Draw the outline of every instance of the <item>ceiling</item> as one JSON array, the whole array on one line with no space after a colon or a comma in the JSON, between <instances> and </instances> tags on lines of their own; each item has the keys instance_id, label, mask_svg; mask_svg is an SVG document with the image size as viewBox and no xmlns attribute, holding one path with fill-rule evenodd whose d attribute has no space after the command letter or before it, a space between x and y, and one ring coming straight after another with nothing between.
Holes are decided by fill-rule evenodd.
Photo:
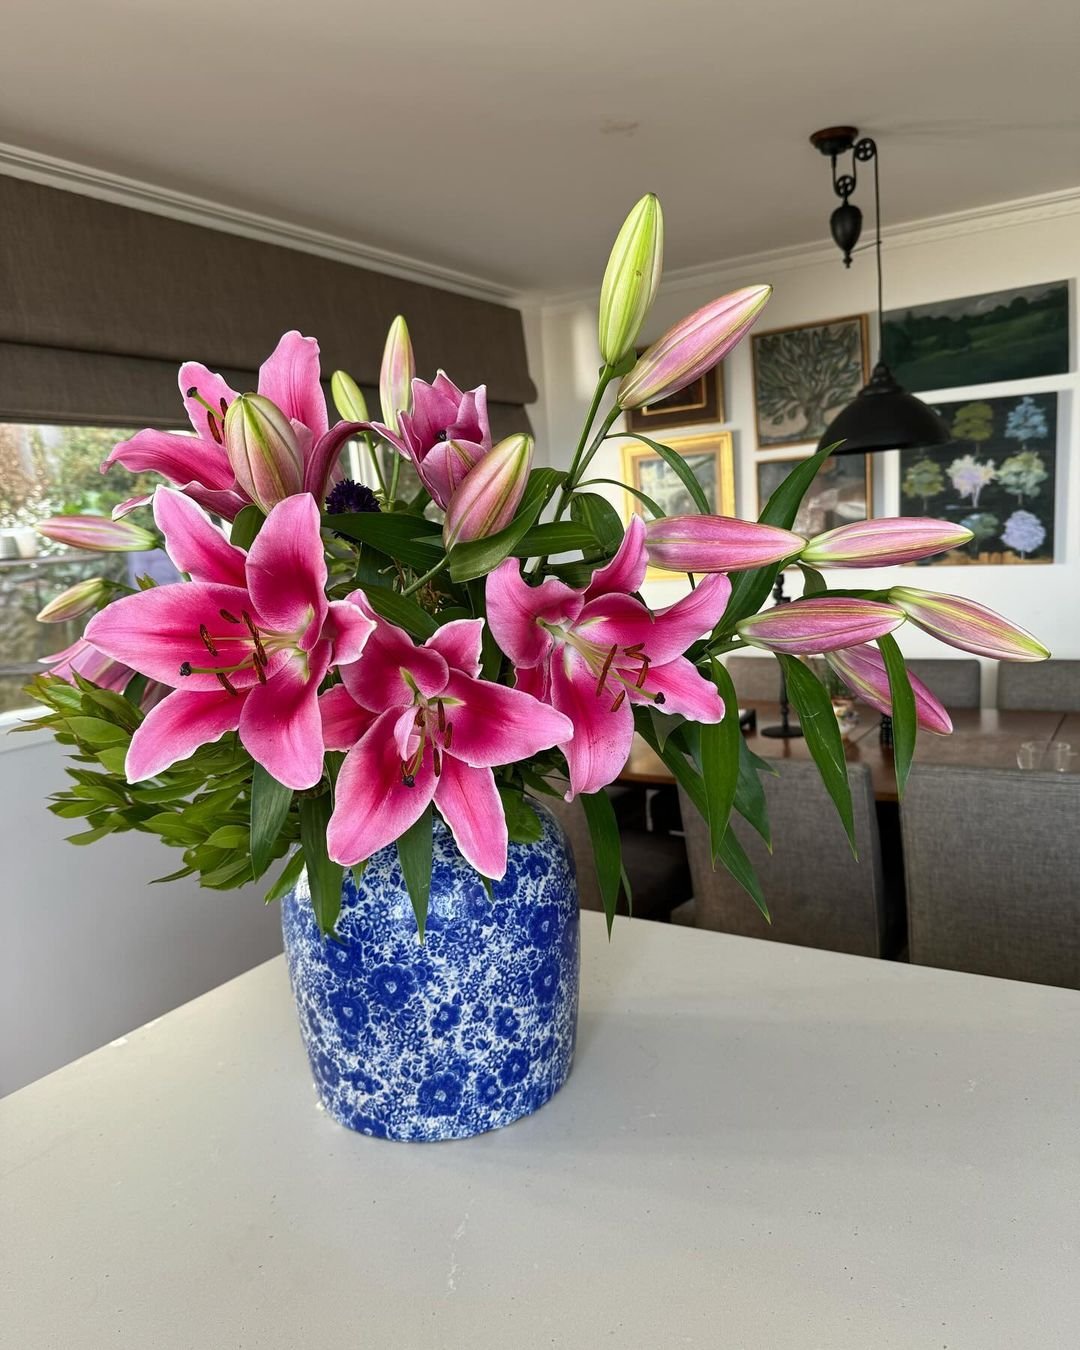
<instances>
[{"instance_id":1,"label":"ceiling","mask_svg":"<svg viewBox=\"0 0 1080 1350\"><path fill-rule=\"evenodd\" d=\"M299 6L278 0L58 0L8 9L0 49L0 141L329 232L523 290L555 291L599 280L611 238L628 206L646 189L662 195L668 226L667 266L678 268L823 238L832 201L826 165L806 142L811 130L851 121L880 141L886 220L892 224L1077 185L1080 180L1080 108L1075 75L1080 23L1074 0L939 0L856 6L835 1L740 4L704 0L307 0Z\"/></svg>"}]
</instances>

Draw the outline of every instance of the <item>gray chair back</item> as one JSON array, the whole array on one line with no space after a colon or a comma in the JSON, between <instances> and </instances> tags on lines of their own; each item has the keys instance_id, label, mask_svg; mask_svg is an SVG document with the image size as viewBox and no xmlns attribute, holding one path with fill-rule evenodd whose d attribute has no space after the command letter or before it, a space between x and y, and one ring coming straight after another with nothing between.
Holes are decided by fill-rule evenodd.
<instances>
[{"instance_id":1,"label":"gray chair back","mask_svg":"<svg viewBox=\"0 0 1080 1350\"><path fill-rule=\"evenodd\" d=\"M733 683L741 705L752 706L755 701L777 702L779 698L780 682L780 666L772 656L751 657L729 656L724 663Z\"/></svg>"},{"instance_id":2,"label":"gray chair back","mask_svg":"<svg viewBox=\"0 0 1080 1350\"><path fill-rule=\"evenodd\" d=\"M1049 660L1044 662L1030 663L1009 662L999 665L998 682L998 708L1003 709L1037 710L1067 712L1080 712L1080 660Z\"/></svg>"},{"instance_id":3,"label":"gray chair back","mask_svg":"<svg viewBox=\"0 0 1080 1350\"><path fill-rule=\"evenodd\" d=\"M1080 989L1080 775L918 765L916 760L901 809L907 880L910 956L913 963Z\"/></svg>"},{"instance_id":4,"label":"gray chair back","mask_svg":"<svg viewBox=\"0 0 1080 1350\"><path fill-rule=\"evenodd\" d=\"M869 956L881 955L885 936L885 912L881 852L869 769L866 765L849 764L859 861L853 857L837 815L813 762L785 761L776 765L780 776L762 776L774 840L771 856L758 834L735 814L731 826L754 866L772 916L772 925L766 923L750 898L720 864L714 872L710 861L707 827L689 799L682 795L682 814L694 891L696 923L701 928Z\"/></svg>"},{"instance_id":5,"label":"gray chair back","mask_svg":"<svg viewBox=\"0 0 1080 1350\"><path fill-rule=\"evenodd\" d=\"M965 658L914 658L906 662L909 671L924 683L949 710L981 707L981 668L978 660Z\"/></svg>"}]
</instances>

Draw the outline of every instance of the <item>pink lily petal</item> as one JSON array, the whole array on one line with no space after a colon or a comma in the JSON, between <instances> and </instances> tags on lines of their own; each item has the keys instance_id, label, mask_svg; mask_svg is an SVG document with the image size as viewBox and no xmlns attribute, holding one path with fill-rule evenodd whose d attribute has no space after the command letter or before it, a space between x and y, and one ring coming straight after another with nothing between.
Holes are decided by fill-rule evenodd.
<instances>
[{"instance_id":1,"label":"pink lily petal","mask_svg":"<svg viewBox=\"0 0 1080 1350\"><path fill-rule=\"evenodd\" d=\"M615 709L612 704L610 686L598 698L597 678L577 652L565 644L551 663L551 693L555 708L573 723L573 737L559 746L568 762L570 786L566 799L571 801L576 794L595 792L614 781L625 764L630 752L633 735L633 712L628 698Z\"/></svg>"},{"instance_id":2,"label":"pink lily petal","mask_svg":"<svg viewBox=\"0 0 1080 1350\"><path fill-rule=\"evenodd\" d=\"M335 808L327 829L327 853L333 861L349 866L369 858L374 852L394 842L420 817L433 797L436 781L429 753L414 775L413 786L405 785L392 731L400 710L392 708L380 715L348 754L338 777Z\"/></svg>"},{"instance_id":3,"label":"pink lily petal","mask_svg":"<svg viewBox=\"0 0 1080 1350\"><path fill-rule=\"evenodd\" d=\"M181 395L191 424L197 435L204 440L217 442L209 425L209 411L214 411L219 435L225 415L220 406L223 400L228 407L238 395L219 374L211 371L202 363L190 361L182 364L179 371L178 381ZM206 404L189 394L192 389Z\"/></svg>"},{"instance_id":4,"label":"pink lily petal","mask_svg":"<svg viewBox=\"0 0 1080 1350\"><path fill-rule=\"evenodd\" d=\"M483 619L452 621L442 626L424 645L427 650L436 652L442 656L451 670L458 670L471 677L476 677L480 674Z\"/></svg>"},{"instance_id":5,"label":"pink lily petal","mask_svg":"<svg viewBox=\"0 0 1080 1350\"><path fill-rule=\"evenodd\" d=\"M616 646L620 648L642 646L647 657L653 664L664 664L683 654L694 642L712 631L724 612L730 593L730 582L724 574L710 574L702 579L696 588L675 604L653 614L639 601L624 595L608 595L592 601L583 609L575 629L600 647Z\"/></svg>"},{"instance_id":6,"label":"pink lily petal","mask_svg":"<svg viewBox=\"0 0 1080 1350\"><path fill-rule=\"evenodd\" d=\"M536 666L552 649L552 636L536 622L540 619L553 624L571 623L582 613L582 594L555 578L550 578L531 588L522 578L518 561L508 558L489 575L486 585L488 621L496 641L516 667Z\"/></svg>"},{"instance_id":7,"label":"pink lily petal","mask_svg":"<svg viewBox=\"0 0 1080 1350\"><path fill-rule=\"evenodd\" d=\"M325 400L320 383L319 344L314 338L305 337L295 330L290 330L281 337L274 351L259 369L258 392L273 401L288 418L294 418L309 428L316 440L326 434L328 422Z\"/></svg>"},{"instance_id":8,"label":"pink lily petal","mask_svg":"<svg viewBox=\"0 0 1080 1350\"><path fill-rule=\"evenodd\" d=\"M639 590L646 574L647 556L645 548L646 528L644 520L639 515L633 515L618 551L609 563L595 572L585 593L586 601L608 593L630 593Z\"/></svg>"},{"instance_id":9,"label":"pink lily petal","mask_svg":"<svg viewBox=\"0 0 1080 1350\"><path fill-rule=\"evenodd\" d=\"M112 508L111 517L114 521L122 519L135 510L152 502L154 494L152 492L127 499Z\"/></svg>"},{"instance_id":10,"label":"pink lily petal","mask_svg":"<svg viewBox=\"0 0 1080 1350\"><path fill-rule=\"evenodd\" d=\"M343 448L348 440L368 429L369 423L340 421L331 429L320 436L305 456L303 488L314 496L320 507L324 504L331 478L337 466Z\"/></svg>"},{"instance_id":11,"label":"pink lily petal","mask_svg":"<svg viewBox=\"0 0 1080 1350\"><path fill-rule=\"evenodd\" d=\"M545 662L533 667L524 667L516 669L514 687L546 704L551 702L550 692L551 686L549 664Z\"/></svg>"},{"instance_id":12,"label":"pink lily petal","mask_svg":"<svg viewBox=\"0 0 1080 1350\"><path fill-rule=\"evenodd\" d=\"M166 551L179 570L187 573L196 581L246 588L245 562L247 557L243 550L229 543L198 506L187 495L161 486L154 495L154 518L166 539Z\"/></svg>"},{"instance_id":13,"label":"pink lily petal","mask_svg":"<svg viewBox=\"0 0 1080 1350\"><path fill-rule=\"evenodd\" d=\"M714 684L702 675L688 658L680 657L663 665L650 667L640 693L631 693L634 702L655 703L658 692L663 696L662 711L666 713L678 713L692 720L703 723L717 723L723 719L725 708ZM629 684L636 684L636 671L628 668L621 672Z\"/></svg>"},{"instance_id":14,"label":"pink lily petal","mask_svg":"<svg viewBox=\"0 0 1080 1350\"><path fill-rule=\"evenodd\" d=\"M207 489L197 482L193 481L180 485L179 489L207 511L231 521L249 504L248 500L235 491L223 491Z\"/></svg>"},{"instance_id":15,"label":"pink lily petal","mask_svg":"<svg viewBox=\"0 0 1080 1350\"><path fill-rule=\"evenodd\" d=\"M212 440L155 430L147 428L128 440L118 443L102 463L103 473L116 461L133 473L156 472L176 483L183 484L192 480L209 489L227 491L233 488L234 476L223 447L217 446Z\"/></svg>"},{"instance_id":16,"label":"pink lily petal","mask_svg":"<svg viewBox=\"0 0 1080 1350\"><path fill-rule=\"evenodd\" d=\"M313 787L321 780L323 769L323 732L317 695L318 687L330 665L331 643L324 641L316 644L305 660L295 656L265 684L259 684L249 690L239 723L240 739L252 757L284 785L300 791Z\"/></svg>"},{"instance_id":17,"label":"pink lily petal","mask_svg":"<svg viewBox=\"0 0 1080 1350\"><path fill-rule=\"evenodd\" d=\"M883 657L877 649L867 644L825 653L825 660L858 698L886 715L892 715L892 704L888 676ZM927 686L909 671L909 681L915 697L918 726L936 734L949 734L952 730L952 722L948 712Z\"/></svg>"},{"instance_id":18,"label":"pink lily petal","mask_svg":"<svg viewBox=\"0 0 1080 1350\"><path fill-rule=\"evenodd\" d=\"M327 611L325 591L327 572L320 532L319 510L313 498L306 493L282 500L274 506L248 553L247 578L250 595L264 623L271 628L292 633L306 627L300 645L308 650L319 636Z\"/></svg>"},{"instance_id":19,"label":"pink lily petal","mask_svg":"<svg viewBox=\"0 0 1080 1350\"><path fill-rule=\"evenodd\" d=\"M416 466L424 485L436 503L446 509L451 499L471 469L475 467L486 454L483 447L469 441L447 439L427 452Z\"/></svg>"},{"instance_id":20,"label":"pink lily petal","mask_svg":"<svg viewBox=\"0 0 1080 1350\"><path fill-rule=\"evenodd\" d=\"M424 698L433 698L445 689L449 671L448 663L439 652L425 647L417 647L403 630L379 617L365 647L362 662L342 666L342 680L358 704L374 712L381 712L389 708L412 706L414 693L402 674L405 669ZM373 615L362 591L350 593L349 601L359 606L369 617Z\"/></svg>"},{"instance_id":21,"label":"pink lily petal","mask_svg":"<svg viewBox=\"0 0 1080 1350\"><path fill-rule=\"evenodd\" d=\"M245 701L244 695L232 696L215 684L213 691L193 692L178 689L153 707L133 735L126 759L125 772L129 783L136 783L156 776L174 764L185 759L201 746L218 740L225 734L238 728Z\"/></svg>"},{"instance_id":22,"label":"pink lily petal","mask_svg":"<svg viewBox=\"0 0 1080 1350\"><path fill-rule=\"evenodd\" d=\"M375 715L357 704L344 685L336 685L319 697L319 710L322 721L323 743L326 750L337 751L348 751L367 730L375 719Z\"/></svg>"},{"instance_id":23,"label":"pink lily petal","mask_svg":"<svg viewBox=\"0 0 1080 1350\"><path fill-rule=\"evenodd\" d=\"M76 673L99 687L119 692L123 690L135 673L129 666L114 660L95 648L82 637L62 650L39 659L39 664L51 666L48 673L74 685Z\"/></svg>"},{"instance_id":24,"label":"pink lily petal","mask_svg":"<svg viewBox=\"0 0 1080 1350\"><path fill-rule=\"evenodd\" d=\"M473 767L499 766L520 760L569 740L574 735L574 726L567 718L546 704L537 701L519 688L512 689L486 681L472 680L458 671L451 670L444 694L447 719L452 726L451 753Z\"/></svg>"},{"instance_id":25,"label":"pink lily petal","mask_svg":"<svg viewBox=\"0 0 1080 1350\"><path fill-rule=\"evenodd\" d=\"M507 862L508 835L504 812L491 769L470 767L452 756L445 756L434 793L434 801L446 821L465 860L484 876L498 880L505 874Z\"/></svg>"},{"instance_id":26,"label":"pink lily petal","mask_svg":"<svg viewBox=\"0 0 1080 1350\"><path fill-rule=\"evenodd\" d=\"M196 582L162 586L120 598L92 617L85 631L85 638L103 653L164 684L190 691L218 690L221 686L213 674L197 673L181 677L179 668L185 662L195 667L234 665L250 657L251 646L246 628L223 619L222 610L239 617L249 605L248 592L238 587ZM253 667L229 675L234 687L242 689L257 681ZM212 656L199 633L204 626L219 655ZM282 653L272 656L268 674L281 665Z\"/></svg>"},{"instance_id":27,"label":"pink lily petal","mask_svg":"<svg viewBox=\"0 0 1080 1350\"><path fill-rule=\"evenodd\" d=\"M699 573L726 572L752 569L798 555L807 543L802 536L777 527L719 515L691 515L652 520L646 528L648 558L651 563L667 570Z\"/></svg>"},{"instance_id":28,"label":"pink lily petal","mask_svg":"<svg viewBox=\"0 0 1080 1350\"><path fill-rule=\"evenodd\" d=\"M904 623L905 617L903 610L894 605L856 598L836 596L819 596L775 606L740 622L737 626L738 634L748 643L768 650L799 655L818 654L871 641L893 631Z\"/></svg>"},{"instance_id":29,"label":"pink lily petal","mask_svg":"<svg viewBox=\"0 0 1080 1350\"><path fill-rule=\"evenodd\" d=\"M321 635L331 640L333 644L335 663L344 666L357 660L364 648L370 635L374 631L375 623L357 606L348 601L333 601L329 603L327 616Z\"/></svg>"}]
</instances>

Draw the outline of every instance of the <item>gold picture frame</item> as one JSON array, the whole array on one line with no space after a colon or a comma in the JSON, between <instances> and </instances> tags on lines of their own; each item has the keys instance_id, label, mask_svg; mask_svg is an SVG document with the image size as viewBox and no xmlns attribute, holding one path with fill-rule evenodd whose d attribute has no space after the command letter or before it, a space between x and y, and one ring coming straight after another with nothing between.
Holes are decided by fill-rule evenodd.
<instances>
[{"instance_id":1,"label":"gold picture frame","mask_svg":"<svg viewBox=\"0 0 1080 1350\"><path fill-rule=\"evenodd\" d=\"M654 404L628 410L627 423L630 430L642 432L654 436L657 428L679 427L707 423L724 423L727 419L726 413L723 362L705 372L683 389L660 400ZM639 357L646 348L639 348L636 353Z\"/></svg>"},{"instance_id":2,"label":"gold picture frame","mask_svg":"<svg viewBox=\"0 0 1080 1350\"><path fill-rule=\"evenodd\" d=\"M664 444L676 452L688 463L702 487L713 514L735 515L734 446L732 432L722 431L689 436L665 438ZM681 481L662 456L649 446L639 442L627 441L622 444L623 483L651 497L667 515L696 514L698 510ZM651 518L644 505L630 490L625 495L625 517L628 522L635 513ZM678 574L650 567L647 575L652 579L661 578L674 579Z\"/></svg>"},{"instance_id":3,"label":"gold picture frame","mask_svg":"<svg viewBox=\"0 0 1080 1350\"><path fill-rule=\"evenodd\" d=\"M854 399L869 377L868 315L859 314L790 326L751 334L752 375L754 399L755 432L759 451L816 444L833 418Z\"/></svg>"}]
</instances>

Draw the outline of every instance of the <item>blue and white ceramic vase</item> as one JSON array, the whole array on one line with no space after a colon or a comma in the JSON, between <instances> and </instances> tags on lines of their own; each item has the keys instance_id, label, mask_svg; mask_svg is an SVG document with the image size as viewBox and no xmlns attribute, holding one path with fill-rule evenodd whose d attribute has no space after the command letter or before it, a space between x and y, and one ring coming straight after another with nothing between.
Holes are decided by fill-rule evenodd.
<instances>
[{"instance_id":1,"label":"blue and white ceramic vase","mask_svg":"<svg viewBox=\"0 0 1080 1350\"><path fill-rule=\"evenodd\" d=\"M304 878L282 903L285 949L303 1037L320 1096L328 1112L343 1125L368 1134L399 1140L442 1140L460 1138L505 1126L545 1104L569 1076L574 1049L578 995L579 945L578 903L573 858L561 826L539 806L543 834L535 844L510 844L508 870L489 897L478 874L461 857L446 826L436 816L431 894L424 944L418 941L416 923L394 845L373 856L358 883L346 870L336 942L320 935Z\"/></svg>"}]
</instances>

